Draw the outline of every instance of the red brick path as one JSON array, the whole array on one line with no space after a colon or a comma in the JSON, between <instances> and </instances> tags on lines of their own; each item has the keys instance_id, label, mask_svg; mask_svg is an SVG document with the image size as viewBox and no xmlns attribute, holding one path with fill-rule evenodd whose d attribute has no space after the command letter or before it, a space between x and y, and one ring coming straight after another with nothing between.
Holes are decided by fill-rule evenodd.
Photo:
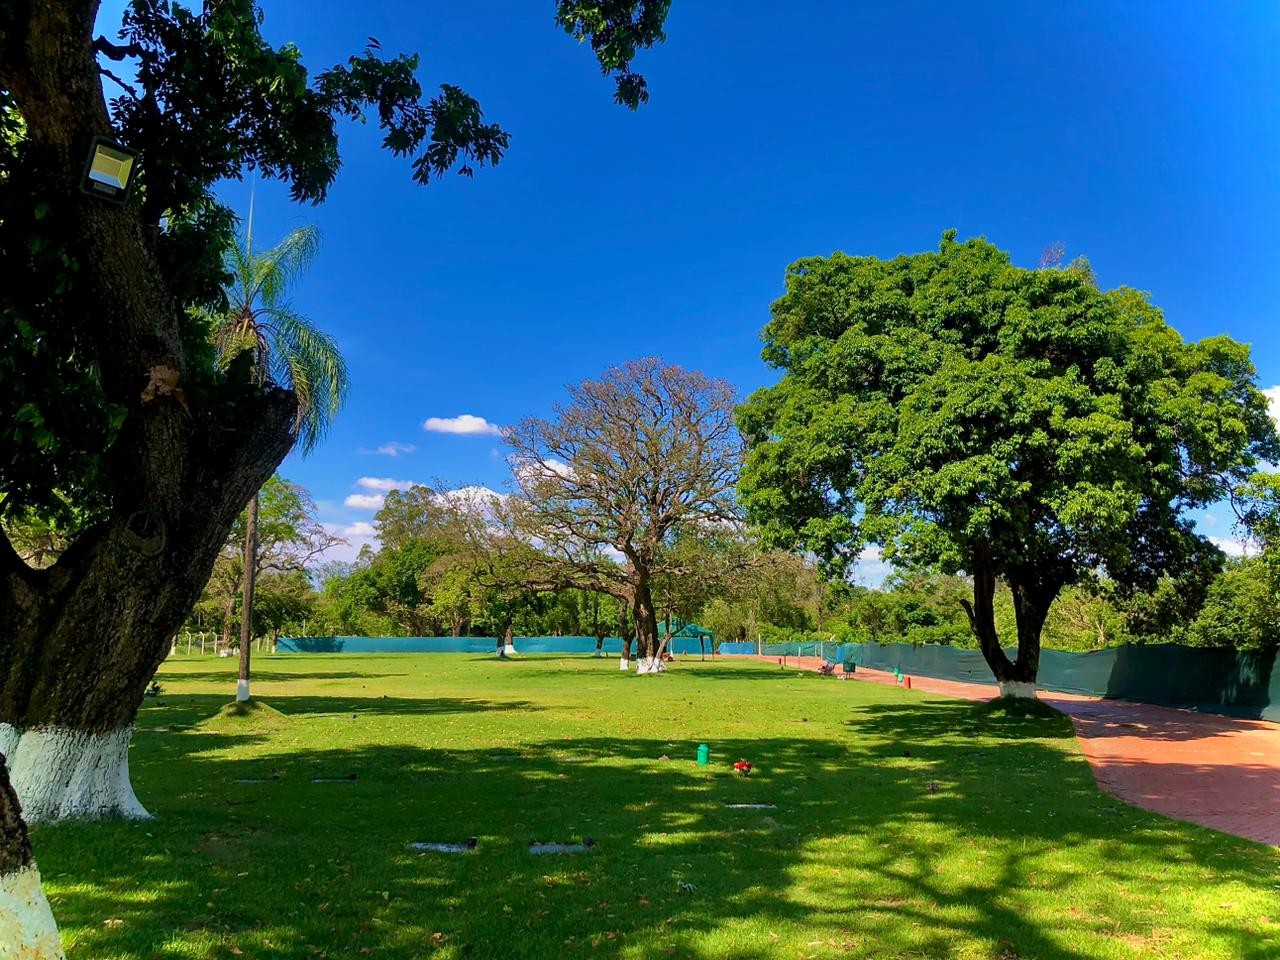
<instances>
[{"instance_id":1,"label":"red brick path","mask_svg":"<svg viewBox=\"0 0 1280 960\"><path fill-rule=\"evenodd\" d=\"M1040 698L1071 716L1083 751L1101 788L1122 800L1153 811L1274 846L1280 846L1280 724L1259 720L1246 720L1118 700L1105 700L1042 690ZM912 676L913 690L973 700L991 700L997 692L994 684L967 683ZM894 674L859 667L850 677L859 681L896 685ZM786 667L816 671L823 661L815 657L786 657ZM776 663L777 657L759 657Z\"/></svg>"}]
</instances>

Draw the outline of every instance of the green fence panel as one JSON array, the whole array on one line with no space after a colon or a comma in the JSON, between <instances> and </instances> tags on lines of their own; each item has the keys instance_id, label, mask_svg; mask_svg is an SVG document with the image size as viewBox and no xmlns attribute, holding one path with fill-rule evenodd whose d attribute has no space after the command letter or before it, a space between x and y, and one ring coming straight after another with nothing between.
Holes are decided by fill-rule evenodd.
<instances>
[{"instance_id":1,"label":"green fence panel","mask_svg":"<svg viewBox=\"0 0 1280 960\"><path fill-rule=\"evenodd\" d=\"M1227 715L1280 721L1280 671L1276 671L1277 652L1252 652L1163 644L1120 647L1085 653L1045 650L1041 654L1038 684L1046 690L1196 709ZM722 643L721 653L753 654L759 652L768 656L821 655L830 663L848 663L877 670L965 682L993 684L991 673L980 651L937 644L824 644L815 652L812 644L776 644ZM1017 651L1007 650L1011 658Z\"/></svg>"}]
</instances>

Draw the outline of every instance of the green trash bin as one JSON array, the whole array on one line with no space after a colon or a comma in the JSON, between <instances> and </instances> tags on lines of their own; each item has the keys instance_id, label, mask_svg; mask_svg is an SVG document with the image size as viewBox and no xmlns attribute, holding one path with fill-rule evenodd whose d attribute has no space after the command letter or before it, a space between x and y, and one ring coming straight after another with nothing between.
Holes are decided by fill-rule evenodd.
<instances>
[{"instance_id":1,"label":"green trash bin","mask_svg":"<svg viewBox=\"0 0 1280 960\"><path fill-rule=\"evenodd\" d=\"M844 674L850 674L855 673L856 667L853 661L845 661L842 666Z\"/></svg>"}]
</instances>

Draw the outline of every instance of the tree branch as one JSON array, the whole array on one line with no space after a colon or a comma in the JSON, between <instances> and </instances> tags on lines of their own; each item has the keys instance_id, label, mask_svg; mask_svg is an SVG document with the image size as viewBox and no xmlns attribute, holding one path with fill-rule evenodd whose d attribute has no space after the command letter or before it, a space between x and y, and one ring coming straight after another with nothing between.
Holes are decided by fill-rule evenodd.
<instances>
[{"instance_id":1,"label":"tree branch","mask_svg":"<svg viewBox=\"0 0 1280 960\"><path fill-rule=\"evenodd\" d=\"M129 57L142 57L144 50L136 44L120 45L107 40L104 35L99 35L93 42L93 49L95 53L105 56L114 61L119 62Z\"/></svg>"},{"instance_id":2,"label":"tree branch","mask_svg":"<svg viewBox=\"0 0 1280 960\"><path fill-rule=\"evenodd\" d=\"M139 96L135 88L124 81L108 69L99 65L98 69L100 74L107 77L113 81L132 96L136 100Z\"/></svg>"}]
</instances>

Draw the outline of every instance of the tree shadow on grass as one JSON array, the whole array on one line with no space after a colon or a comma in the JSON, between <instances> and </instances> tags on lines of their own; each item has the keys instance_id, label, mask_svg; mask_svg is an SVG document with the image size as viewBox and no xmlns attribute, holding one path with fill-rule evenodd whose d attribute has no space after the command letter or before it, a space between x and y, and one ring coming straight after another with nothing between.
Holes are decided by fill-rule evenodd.
<instances>
[{"instance_id":1,"label":"tree shadow on grass","mask_svg":"<svg viewBox=\"0 0 1280 960\"><path fill-rule=\"evenodd\" d=\"M953 736L1022 741L1032 738L1055 740L1071 740L1075 735L1071 719L1061 714L1045 718L1009 716L991 717L985 704L940 697L926 697L895 703L850 704L850 718L844 722L852 730L873 732L874 736L900 742L908 748L914 745L927 745Z\"/></svg>"},{"instance_id":2,"label":"tree shadow on grass","mask_svg":"<svg viewBox=\"0 0 1280 960\"><path fill-rule=\"evenodd\" d=\"M407 673L377 673L350 671L306 672L290 672L271 669L255 677L253 683L268 683L294 681L310 682L315 681L364 679L381 680L385 678L409 676ZM227 669L223 671L207 671L193 672L167 669L163 664L155 677L162 685L166 682L207 682L220 683L225 682L233 684L236 679L236 662L230 659Z\"/></svg>"},{"instance_id":3,"label":"tree shadow on grass","mask_svg":"<svg viewBox=\"0 0 1280 960\"><path fill-rule=\"evenodd\" d=\"M554 709L528 700L500 700L444 697L418 698L381 696L351 697L278 695L268 692L256 698L284 715L282 723L291 717L335 715L387 715L420 716L470 714L485 712L518 711L522 713L543 712ZM211 719L232 697L204 694L178 694L161 696L144 704L139 713L137 728L145 730L166 726L172 728L188 727ZM274 721L251 719L244 722L246 726Z\"/></svg>"},{"instance_id":4,"label":"tree shadow on grass","mask_svg":"<svg viewBox=\"0 0 1280 960\"><path fill-rule=\"evenodd\" d=\"M186 956L309 958L321 956L598 958L843 956L1004 957L1068 960L1114 955L1112 937L1155 935L1148 905L1206 876L1234 890L1266 890L1277 862L1270 851L1123 807L1097 792L1083 759L1061 743L1060 723L1031 719L1006 732L964 703L918 701L851 708L852 725L823 736L714 739L715 766L659 759L672 745L658 738L577 737L449 749L374 743L301 752L250 732L256 756L228 759L211 751L239 742L224 733L181 732L138 743L139 793L159 817L154 823L69 826L36 830L37 853L55 892L55 912L75 940L72 955L159 958ZM1271 939L1264 955L1249 925L1224 923L1218 912L1211 917L1165 916L1157 956L1272 956L1280 943ZM587 834L598 842L585 856L532 857L530 840L575 840ZM479 850L457 857L410 853L409 841L453 842L478 835ZM311 784L308 773L358 771L349 784ZM727 764L741 756L756 764L749 780L735 776ZM279 769L282 779L248 786L232 780ZM773 803L774 810L733 810L727 803Z\"/></svg>"}]
</instances>

